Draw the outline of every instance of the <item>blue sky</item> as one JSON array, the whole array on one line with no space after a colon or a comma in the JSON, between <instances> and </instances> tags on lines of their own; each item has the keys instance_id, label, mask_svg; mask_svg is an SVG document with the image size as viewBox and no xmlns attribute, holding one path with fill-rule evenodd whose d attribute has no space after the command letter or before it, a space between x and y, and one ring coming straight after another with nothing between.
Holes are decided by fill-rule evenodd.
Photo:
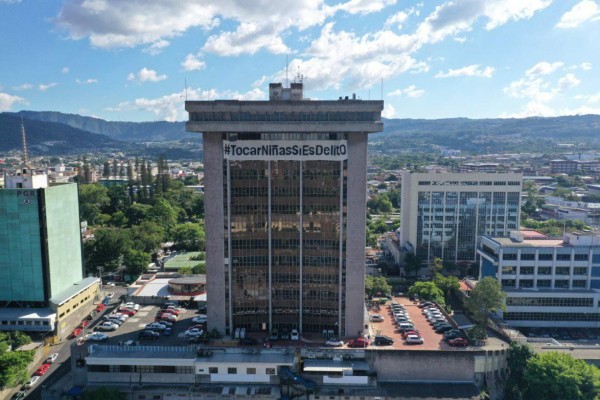
<instances>
[{"instance_id":1,"label":"blue sky","mask_svg":"<svg viewBox=\"0 0 600 400\"><path fill-rule=\"evenodd\" d=\"M333 99L354 93L364 99L385 99L385 117L402 118L430 118L464 117L475 118L547 116L600 113L600 0L337 0L0 0L0 111L37 110L73 113L120 121L184 120L185 83L189 99L266 99L268 82L285 82L287 58L290 81L300 73L304 78L305 96L315 99Z\"/></svg>"}]
</instances>

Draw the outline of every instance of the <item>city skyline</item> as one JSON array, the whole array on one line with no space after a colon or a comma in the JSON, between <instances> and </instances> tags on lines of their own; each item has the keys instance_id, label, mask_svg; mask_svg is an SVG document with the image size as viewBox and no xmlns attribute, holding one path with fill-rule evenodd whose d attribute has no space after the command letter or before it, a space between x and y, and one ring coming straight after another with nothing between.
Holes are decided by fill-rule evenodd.
<instances>
[{"instance_id":1,"label":"city skyline","mask_svg":"<svg viewBox=\"0 0 600 400\"><path fill-rule=\"evenodd\" d=\"M594 38L600 34L600 6L596 0L448 1L423 2L393 0L330 2L318 1L249 3L237 1L214 2L114 1L51 0L41 3L24 0L0 0L0 22L4 28L0 43L5 51L0 67L0 111L43 110L82 114L117 121L185 120L184 100L240 99L267 100L267 82L286 82L286 59L289 81L301 73L307 97L317 100L333 99L355 93L359 98L386 101L385 118L504 117L543 116L600 113L600 83L595 72L600 58Z\"/></svg>"}]
</instances>

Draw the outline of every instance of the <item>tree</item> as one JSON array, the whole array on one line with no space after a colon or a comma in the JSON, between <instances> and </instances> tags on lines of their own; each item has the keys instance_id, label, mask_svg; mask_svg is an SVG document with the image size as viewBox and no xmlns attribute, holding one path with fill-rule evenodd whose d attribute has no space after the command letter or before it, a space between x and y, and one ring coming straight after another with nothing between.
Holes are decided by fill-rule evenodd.
<instances>
[{"instance_id":1,"label":"tree","mask_svg":"<svg viewBox=\"0 0 600 400\"><path fill-rule=\"evenodd\" d=\"M381 296L391 292L392 287L387 281L386 277L376 277L369 275L365 276L365 291L368 296L374 296L378 293L381 293Z\"/></svg>"},{"instance_id":2,"label":"tree","mask_svg":"<svg viewBox=\"0 0 600 400\"><path fill-rule=\"evenodd\" d=\"M29 378L28 369L29 364L33 361L34 353L33 351L8 351L4 350L0 355L0 388L14 387L25 382Z\"/></svg>"},{"instance_id":3,"label":"tree","mask_svg":"<svg viewBox=\"0 0 600 400\"><path fill-rule=\"evenodd\" d=\"M102 177L106 178L110 177L110 164L108 160L106 160L103 165L103 168Z\"/></svg>"},{"instance_id":4,"label":"tree","mask_svg":"<svg viewBox=\"0 0 600 400\"><path fill-rule=\"evenodd\" d=\"M98 387L91 389L86 389L83 396L83 400L104 400L108 399L113 400L126 400L127 398L125 393L121 392L117 389L109 387Z\"/></svg>"},{"instance_id":5,"label":"tree","mask_svg":"<svg viewBox=\"0 0 600 400\"><path fill-rule=\"evenodd\" d=\"M17 349L32 342L31 337L24 333L25 332L18 331L14 331L10 333L10 337L12 341L12 348Z\"/></svg>"},{"instance_id":6,"label":"tree","mask_svg":"<svg viewBox=\"0 0 600 400\"><path fill-rule=\"evenodd\" d=\"M166 236L164 228L150 221L143 221L141 224L132 226L128 231L132 244L132 248L149 253L151 253L159 247L160 243L164 241Z\"/></svg>"},{"instance_id":7,"label":"tree","mask_svg":"<svg viewBox=\"0 0 600 400\"><path fill-rule=\"evenodd\" d=\"M171 236L171 231L174 227L177 222L177 212L173 208L168 202L168 201L162 198L157 198L155 203L152 207L149 212L149 217L154 223L158 224L164 228L168 238L172 237Z\"/></svg>"},{"instance_id":8,"label":"tree","mask_svg":"<svg viewBox=\"0 0 600 400\"><path fill-rule=\"evenodd\" d=\"M123 265L127 268L127 272L131 275L138 275L143 274L148 266L152 262L152 258L149 253L144 253L143 251L131 249L127 249L123 255Z\"/></svg>"},{"instance_id":9,"label":"tree","mask_svg":"<svg viewBox=\"0 0 600 400\"><path fill-rule=\"evenodd\" d=\"M182 224L176 225L173 230L172 237L176 244L178 249L190 251L200 251L204 250L205 234L204 230L200 224L191 223Z\"/></svg>"},{"instance_id":10,"label":"tree","mask_svg":"<svg viewBox=\"0 0 600 400\"><path fill-rule=\"evenodd\" d=\"M441 275L441 272L443 268L443 263L441 258L434 258L429 268L432 276L435 278L436 276Z\"/></svg>"},{"instance_id":11,"label":"tree","mask_svg":"<svg viewBox=\"0 0 600 400\"><path fill-rule=\"evenodd\" d=\"M89 225L94 225L99 216L103 213L110 203L110 199L108 195L108 190L104 187L98 184L82 184L78 186L79 197L80 213L80 219L87 221Z\"/></svg>"},{"instance_id":12,"label":"tree","mask_svg":"<svg viewBox=\"0 0 600 400\"><path fill-rule=\"evenodd\" d=\"M467 308L473 315L475 319L484 329L487 328L488 317L489 313L503 308L506 295L502 290L497 280L491 277L486 277L482 279L470 293L469 297L465 300L465 305Z\"/></svg>"},{"instance_id":13,"label":"tree","mask_svg":"<svg viewBox=\"0 0 600 400\"><path fill-rule=\"evenodd\" d=\"M523 398L527 400L553 400L558 399L581 400L597 399L600 392L600 371L595 366L587 364L584 360L576 360L569 354L554 352L535 354L527 363L523 378L527 386Z\"/></svg>"},{"instance_id":14,"label":"tree","mask_svg":"<svg viewBox=\"0 0 600 400\"><path fill-rule=\"evenodd\" d=\"M520 344L516 342L512 342L508 350L508 356L507 360L508 368L508 375L504 385L505 397L504 395L505 400L519 400L523 391L525 390L526 384L523 378L525 369L528 362L535 354L531 348L526 344Z\"/></svg>"},{"instance_id":15,"label":"tree","mask_svg":"<svg viewBox=\"0 0 600 400\"><path fill-rule=\"evenodd\" d=\"M433 281L440 290L444 293L444 297L446 302L450 302L451 297L456 294L460 292L460 284L458 279L454 276L445 277L439 273L438 275L434 277Z\"/></svg>"},{"instance_id":16,"label":"tree","mask_svg":"<svg viewBox=\"0 0 600 400\"><path fill-rule=\"evenodd\" d=\"M408 276L412 275L416 275L418 273L422 266L422 260L412 252L408 252L405 256L404 261L404 268Z\"/></svg>"},{"instance_id":17,"label":"tree","mask_svg":"<svg viewBox=\"0 0 600 400\"><path fill-rule=\"evenodd\" d=\"M147 218L152 206L148 205L139 203L135 203L128 207L125 213L128 219L129 225L138 225Z\"/></svg>"},{"instance_id":18,"label":"tree","mask_svg":"<svg viewBox=\"0 0 600 400\"><path fill-rule=\"evenodd\" d=\"M434 282L417 282L410 287L408 292L409 296L417 296L421 299L435 302L442 305L445 304L444 295L440 288L437 287Z\"/></svg>"},{"instance_id":19,"label":"tree","mask_svg":"<svg viewBox=\"0 0 600 400\"><path fill-rule=\"evenodd\" d=\"M98 266L104 266L106 273L114 270L120 265L120 258L123 254L125 250L131 246L131 241L120 230L116 229L103 228L97 229L94 233L94 240L84 242L84 258L86 267L89 272L96 271Z\"/></svg>"}]
</instances>

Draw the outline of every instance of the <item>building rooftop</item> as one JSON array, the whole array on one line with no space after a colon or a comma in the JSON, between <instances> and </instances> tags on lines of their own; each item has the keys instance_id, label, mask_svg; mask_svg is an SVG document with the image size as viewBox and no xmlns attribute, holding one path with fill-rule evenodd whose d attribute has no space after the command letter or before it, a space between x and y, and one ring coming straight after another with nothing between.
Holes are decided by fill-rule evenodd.
<instances>
[{"instance_id":1,"label":"building rooftop","mask_svg":"<svg viewBox=\"0 0 600 400\"><path fill-rule=\"evenodd\" d=\"M562 239L526 239L522 241L518 241L514 239L510 238L490 238L504 247L561 247L565 245Z\"/></svg>"},{"instance_id":2,"label":"building rooftop","mask_svg":"<svg viewBox=\"0 0 600 400\"><path fill-rule=\"evenodd\" d=\"M100 279L96 277L89 277L83 279L80 281L75 283L70 287L61 292L49 299L50 302L57 305L60 305L68 300L72 297L95 283L100 281Z\"/></svg>"},{"instance_id":3,"label":"building rooftop","mask_svg":"<svg viewBox=\"0 0 600 400\"><path fill-rule=\"evenodd\" d=\"M29 319L49 318L56 317L56 314L49 308L0 308L0 320L6 319L11 320L15 320L20 318Z\"/></svg>"}]
</instances>

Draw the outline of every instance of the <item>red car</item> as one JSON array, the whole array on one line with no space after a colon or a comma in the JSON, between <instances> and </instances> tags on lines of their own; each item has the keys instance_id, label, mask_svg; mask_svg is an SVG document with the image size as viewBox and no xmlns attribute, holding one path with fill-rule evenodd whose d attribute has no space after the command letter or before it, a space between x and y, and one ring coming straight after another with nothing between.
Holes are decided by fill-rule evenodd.
<instances>
[{"instance_id":1,"label":"red car","mask_svg":"<svg viewBox=\"0 0 600 400\"><path fill-rule=\"evenodd\" d=\"M349 341L348 346L348 347L353 348L365 348L369 346L369 341L363 338L357 338Z\"/></svg>"},{"instance_id":2,"label":"red car","mask_svg":"<svg viewBox=\"0 0 600 400\"><path fill-rule=\"evenodd\" d=\"M102 303L101 303L97 305L95 311L100 312L104 310L106 306Z\"/></svg>"},{"instance_id":3,"label":"red car","mask_svg":"<svg viewBox=\"0 0 600 400\"><path fill-rule=\"evenodd\" d=\"M88 326L90 322L91 321L85 320L83 320L78 326L77 328L82 329Z\"/></svg>"},{"instance_id":4,"label":"red car","mask_svg":"<svg viewBox=\"0 0 600 400\"><path fill-rule=\"evenodd\" d=\"M402 338L407 339L405 338L409 335L415 335L419 336L420 334L421 333L417 330L410 330L408 331L402 332Z\"/></svg>"},{"instance_id":5,"label":"red car","mask_svg":"<svg viewBox=\"0 0 600 400\"><path fill-rule=\"evenodd\" d=\"M34 373L34 375L38 376L42 376L43 375L47 372L51 365L46 363L44 364L42 364Z\"/></svg>"},{"instance_id":6,"label":"red car","mask_svg":"<svg viewBox=\"0 0 600 400\"><path fill-rule=\"evenodd\" d=\"M459 347L465 347L469 344L467 339L459 337L448 341L448 343L450 346Z\"/></svg>"},{"instance_id":7,"label":"red car","mask_svg":"<svg viewBox=\"0 0 600 400\"><path fill-rule=\"evenodd\" d=\"M156 317L156 319L170 321L170 322L174 322L178 319L173 316L169 314L158 314Z\"/></svg>"},{"instance_id":8,"label":"red car","mask_svg":"<svg viewBox=\"0 0 600 400\"><path fill-rule=\"evenodd\" d=\"M135 310L130 309L126 308L119 308L118 311L123 314L130 316L132 316L136 314Z\"/></svg>"},{"instance_id":9,"label":"red car","mask_svg":"<svg viewBox=\"0 0 600 400\"><path fill-rule=\"evenodd\" d=\"M80 335L82 331L82 328L77 328L71 333L70 338L74 338Z\"/></svg>"},{"instance_id":10,"label":"red car","mask_svg":"<svg viewBox=\"0 0 600 400\"><path fill-rule=\"evenodd\" d=\"M176 315L178 316L180 313L180 311L172 309L163 309L159 311L162 313L167 313L171 314Z\"/></svg>"}]
</instances>

